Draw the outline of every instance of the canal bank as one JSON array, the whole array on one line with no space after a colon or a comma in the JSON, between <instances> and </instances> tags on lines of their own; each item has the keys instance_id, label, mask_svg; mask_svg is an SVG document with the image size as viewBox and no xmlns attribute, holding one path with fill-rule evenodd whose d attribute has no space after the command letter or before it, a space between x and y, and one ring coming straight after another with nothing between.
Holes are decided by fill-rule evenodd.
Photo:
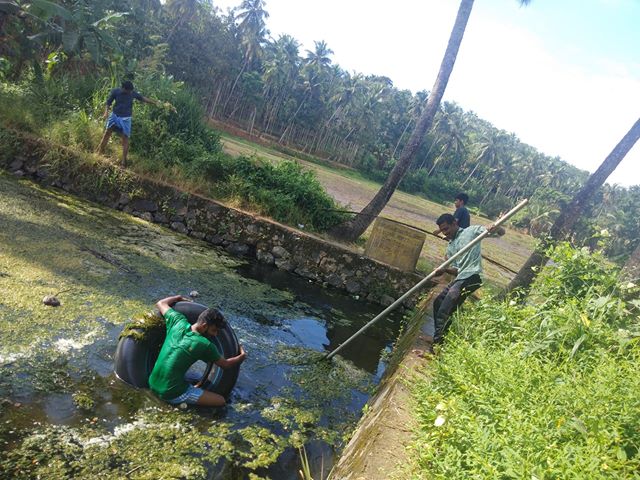
<instances>
[{"instance_id":1,"label":"canal bank","mask_svg":"<svg viewBox=\"0 0 640 480\"><path fill-rule=\"evenodd\" d=\"M224 205L219 202L180 190L170 185L140 177L101 158L81 154L75 151L29 135L0 127L3 143L0 153L0 166L16 176L29 178L43 185L52 186L81 197L167 227L210 244L223 247L230 254L241 257L253 257L260 262L297 275L311 282L345 291L354 297L387 306L422 278L414 273L403 271L363 256L345 246L306 232ZM412 307L416 297L407 300L405 307Z\"/></svg>"}]
</instances>

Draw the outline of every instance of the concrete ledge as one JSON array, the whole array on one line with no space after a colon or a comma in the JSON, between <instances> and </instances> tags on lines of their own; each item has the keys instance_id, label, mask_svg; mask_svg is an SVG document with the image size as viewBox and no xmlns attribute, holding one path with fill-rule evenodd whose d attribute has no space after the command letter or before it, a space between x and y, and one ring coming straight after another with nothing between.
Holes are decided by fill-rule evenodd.
<instances>
[{"instance_id":1,"label":"concrete ledge","mask_svg":"<svg viewBox=\"0 0 640 480\"><path fill-rule=\"evenodd\" d=\"M56 187L81 197L131 214L223 248L232 255L255 257L258 261L292 273L323 286L344 290L356 298L387 306L423 278L413 273L408 273L363 256L341 245L319 237L231 207L199 195L179 190L173 186L138 176L103 159L55 144L22 132L13 131L0 126L0 166L18 177L29 178L41 184ZM410 299L404 305L412 307L416 299Z\"/></svg>"},{"instance_id":2,"label":"concrete ledge","mask_svg":"<svg viewBox=\"0 0 640 480\"><path fill-rule=\"evenodd\" d=\"M420 357L411 351L415 349L424 349L426 345L419 335L424 318L436 293L433 290L421 300L416 313L409 322L407 329L397 342L391 362L374 396L369 400L366 412L360 420L349 442L329 475L329 480L389 480L395 478L403 478L402 468L407 464L407 447L411 440L413 431L416 426L412 408L414 404L409 387L416 375L422 375L421 368L428 360Z\"/></svg>"}]
</instances>

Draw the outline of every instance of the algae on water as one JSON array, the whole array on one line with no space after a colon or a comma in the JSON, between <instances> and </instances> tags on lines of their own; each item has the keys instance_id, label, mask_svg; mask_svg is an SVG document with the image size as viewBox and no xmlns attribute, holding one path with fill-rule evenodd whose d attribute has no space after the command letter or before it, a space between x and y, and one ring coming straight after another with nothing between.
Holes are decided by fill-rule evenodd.
<instances>
[{"instance_id":1,"label":"algae on water","mask_svg":"<svg viewBox=\"0 0 640 480\"><path fill-rule=\"evenodd\" d=\"M318 309L298 300L290 291L276 289L239 275L234 269L244 263L210 246L142 220L0 174L0 346L0 463L11 478L203 478L208 478L218 469L247 472L271 466L283 453L316 439L338 448L344 434L350 431L371 388L372 376L341 359L320 363L321 354L287 329L299 319L315 322L321 330L328 316L345 326L350 316L339 309ZM222 413L195 409L179 410L160 401L148 392L124 385L113 376L113 356L120 335L142 339L146 334L164 329L163 319L155 312L146 313L162 296L198 290L200 303L221 308L249 353L229 406ZM54 309L41 304L43 296L56 294L62 305Z\"/></svg>"}]
</instances>

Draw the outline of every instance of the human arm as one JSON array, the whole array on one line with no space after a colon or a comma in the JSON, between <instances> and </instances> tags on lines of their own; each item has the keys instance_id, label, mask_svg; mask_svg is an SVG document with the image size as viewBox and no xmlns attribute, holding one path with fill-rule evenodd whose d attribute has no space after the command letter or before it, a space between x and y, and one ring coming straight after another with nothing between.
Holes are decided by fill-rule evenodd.
<instances>
[{"instance_id":1,"label":"human arm","mask_svg":"<svg viewBox=\"0 0 640 480\"><path fill-rule=\"evenodd\" d=\"M158 100L140 95L138 94L135 98L144 103L152 104L160 108L167 108L171 110L175 113L177 113L177 111L173 105L170 104L172 103L166 102L162 102Z\"/></svg>"},{"instance_id":2,"label":"human arm","mask_svg":"<svg viewBox=\"0 0 640 480\"><path fill-rule=\"evenodd\" d=\"M246 353L241 345L240 348L240 354L236 356L226 359L222 357L216 361L214 363L218 366L223 369L227 369L232 367L243 362L246 357Z\"/></svg>"},{"instance_id":3,"label":"human arm","mask_svg":"<svg viewBox=\"0 0 640 480\"><path fill-rule=\"evenodd\" d=\"M112 90L109 95L105 103L105 110L103 115L103 119L107 119L111 106L115 100L116 95L116 91Z\"/></svg>"},{"instance_id":4,"label":"human arm","mask_svg":"<svg viewBox=\"0 0 640 480\"><path fill-rule=\"evenodd\" d=\"M439 276L445 273L447 273L454 276L458 274L458 269L454 267L447 267L443 269L436 269L435 272L435 276Z\"/></svg>"},{"instance_id":5,"label":"human arm","mask_svg":"<svg viewBox=\"0 0 640 480\"><path fill-rule=\"evenodd\" d=\"M162 315L164 316L167 311L172 308L175 303L179 301L191 301L190 299L181 295L175 295L159 300L156 304L156 306Z\"/></svg>"},{"instance_id":6,"label":"human arm","mask_svg":"<svg viewBox=\"0 0 640 480\"><path fill-rule=\"evenodd\" d=\"M503 236L506 232L505 228L501 226L497 226L494 224L490 224L490 225L486 227L486 228L489 233L491 237Z\"/></svg>"}]
</instances>

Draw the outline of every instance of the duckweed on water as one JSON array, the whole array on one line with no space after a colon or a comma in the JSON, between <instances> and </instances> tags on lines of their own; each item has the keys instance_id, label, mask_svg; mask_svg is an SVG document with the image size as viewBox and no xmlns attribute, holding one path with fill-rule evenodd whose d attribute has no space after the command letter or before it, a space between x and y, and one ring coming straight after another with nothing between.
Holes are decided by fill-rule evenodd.
<instances>
[{"instance_id":1,"label":"duckweed on water","mask_svg":"<svg viewBox=\"0 0 640 480\"><path fill-rule=\"evenodd\" d=\"M235 452L235 454L247 468L255 469L262 467L266 467L276 462L281 453L285 450L289 443L286 438L275 434L266 428L254 425L242 429L238 431L243 440Z\"/></svg>"},{"instance_id":2,"label":"duckweed on water","mask_svg":"<svg viewBox=\"0 0 640 480\"><path fill-rule=\"evenodd\" d=\"M137 341L142 341L148 337L148 335L162 333L165 331L165 324L164 319L158 311L151 311L135 315L131 322L128 322L124 327L119 337L119 338L130 337Z\"/></svg>"},{"instance_id":3,"label":"duckweed on water","mask_svg":"<svg viewBox=\"0 0 640 480\"><path fill-rule=\"evenodd\" d=\"M301 318L322 318L327 314L295 299L293 294L238 276L232 269L242 263L208 246L118 212L109 211L58 192L47 190L0 174L0 299L0 398L9 402L0 402L0 461L9 478L175 478L208 479L221 459L254 478L260 478L247 470L264 468L277 461L282 452L317 439L337 448L356 422L356 415L372 385L370 375L339 358L325 363L321 353L300 347L285 346L294 337L281 327ZM253 363L242 367L256 383L233 399L227 415L230 423L196 410L183 411L164 405L150 394L123 386L110 376L118 334L140 338L165 326L157 312L140 313L165 295L199 290L201 303L220 307L231 319L242 342L251 346ZM41 304L42 297L58 293L63 306L54 309ZM276 374L263 381L258 362L273 362ZM336 310L330 315L345 324L347 318ZM14 408L17 399L25 405ZM120 332L127 319L133 320Z\"/></svg>"},{"instance_id":4,"label":"duckweed on water","mask_svg":"<svg viewBox=\"0 0 640 480\"><path fill-rule=\"evenodd\" d=\"M89 393L81 391L72 394L74 403L78 408L82 410L89 411L93 409L95 405L95 400L91 397Z\"/></svg>"},{"instance_id":5,"label":"duckweed on water","mask_svg":"<svg viewBox=\"0 0 640 480\"><path fill-rule=\"evenodd\" d=\"M125 478L131 471L130 478L145 479L207 479L207 464L215 465L219 459L231 454L234 446L226 439L230 432L227 424L217 423L209 428L200 430L194 426L195 420L190 414L151 410L140 414L133 422L117 427L112 433L91 425L80 428L72 428L64 426L49 426L33 431L26 436L19 447L9 452L3 464L6 473L13 479L41 478L56 479L103 477L105 472L109 472L109 478Z\"/></svg>"}]
</instances>

